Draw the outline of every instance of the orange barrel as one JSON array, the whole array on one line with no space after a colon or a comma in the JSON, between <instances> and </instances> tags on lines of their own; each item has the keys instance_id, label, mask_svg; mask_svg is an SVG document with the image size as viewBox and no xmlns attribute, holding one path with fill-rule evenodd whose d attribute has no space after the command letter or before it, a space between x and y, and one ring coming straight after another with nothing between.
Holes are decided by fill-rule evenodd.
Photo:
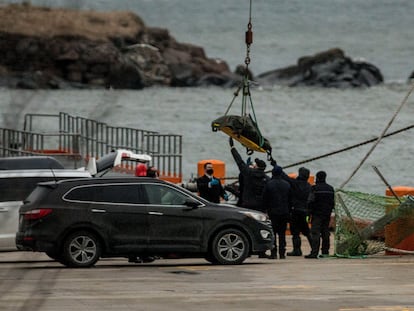
<instances>
[{"instance_id":1,"label":"orange barrel","mask_svg":"<svg viewBox=\"0 0 414 311\"><path fill-rule=\"evenodd\" d=\"M392 187L392 189L396 195L400 197L406 195L414 195L414 187L402 186L394 186L396 187ZM390 189L388 187L386 190L386 196L393 196L393 195Z\"/></svg>"},{"instance_id":2,"label":"orange barrel","mask_svg":"<svg viewBox=\"0 0 414 311\"><path fill-rule=\"evenodd\" d=\"M315 183L315 177L314 175L310 175L308 179L308 183L312 185L316 184ZM292 178L296 178L297 177L297 173L289 173L288 176Z\"/></svg>"},{"instance_id":3,"label":"orange barrel","mask_svg":"<svg viewBox=\"0 0 414 311\"><path fill-rule=\"evenodd\" d=\"M410 251L414 251L414 234L413 230L414 226L414 216L405 216L407 217L402 217L386 226L385 229L385 245L390 248L392 248ZM392 188L395 194L400 197L406 195L414 195L414 187L402 186L397 186ZM390 251L386 251L387 255L399 255L402 253L398 253ZM386 192L386 196L393 196L392 192L387 188Z\"/></svg>"},{"instance_id":4,"label":"orange barrel","mask_svg":"<svg viewBox=\"0 0 414 311\"><path fill-rule=\"evenodd\" d=\"M225 163L222 161L214 159L208 159L204 160L200 160L198 163L198 177L200 177L204 175L204 165L207 163L212 163L214 171L214 174L213 174L216 178L220 178L220 182L224 185L225 169Z\"/></svg>"}]
</instances>

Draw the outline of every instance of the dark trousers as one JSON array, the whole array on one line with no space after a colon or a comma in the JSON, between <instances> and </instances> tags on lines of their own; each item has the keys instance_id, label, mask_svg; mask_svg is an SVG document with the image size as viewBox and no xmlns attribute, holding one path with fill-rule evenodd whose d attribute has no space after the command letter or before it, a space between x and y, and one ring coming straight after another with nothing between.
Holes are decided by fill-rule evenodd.
<instances>
[{"instance_id":1,"label":"dark trousers","mask_svg":"<svg viewBox=\"0 0 414 311\"><path fill-rule=\"evenodd\" d=\"M306 220L307 215L305 214L307 213L301 213L295 212L291 214L290 225L290 230L292 237L293 246L295 251L300 251L301 245L300 233L302 233L308 240L310 246L312 246L311 236L309 226Z\"/></svg>"},{"instance_id":2,"label":"dark trousers","mask_svg":"<svg viewBox=\"0 0 414 311\"><path fill-rule=\"evenodd\" d=\"M286 236L287 224L289 219L289 215L270 215L271 223L272 221L272 226L275 236L275 247L274 252L279 251L279 255L285 255L286 247ZM279 243L279 247L278 249L278 245Z\"/></svg>"},{"instance_id":3,"label":"dark trousers","mask_svg":"<svg viewBox=\"0 0 414 311\"><path fill-rule=\"evenodd\" d=\"M329 228L330 216L317 216L313 215L311 223L312 248L311 255L318 255L320 246L320 242L322 239L322 254L329 254L330 242L330 235Z\"/></svg>"}]
</instances>

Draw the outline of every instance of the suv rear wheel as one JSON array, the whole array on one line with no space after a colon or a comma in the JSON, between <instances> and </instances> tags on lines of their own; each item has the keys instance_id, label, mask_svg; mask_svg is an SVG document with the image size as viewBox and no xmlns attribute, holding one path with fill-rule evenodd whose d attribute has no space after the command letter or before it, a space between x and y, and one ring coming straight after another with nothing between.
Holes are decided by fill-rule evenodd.
<instances>
[{"instance_id":1,"label":"suv rear wheel","mask_svg":"<svg viewBox=\"0 0 414 311\"><path fill-rule=\"evenodd\" d=\"M72 267L88 267L92 266L99 260L101 253L101 245L99 240L96 235L90 232L86 231L77 231L68 236L65 241L63 245L63 254L64 262L67 266Z\"/></svg>"},{"instance_id":2,"label":"suv rear wheel","mask_svg":"<svg viewBox=\"0 0 414 311\"><path fill-rule=\"evenodd\" d=\"M212 243L212 254L217 263L228 265L235 264L240 264L248 257L249 251L250 246L245 234L240 231L236 229L228 229L221 231L217 234Z\"/></svg>"}]
</instances>

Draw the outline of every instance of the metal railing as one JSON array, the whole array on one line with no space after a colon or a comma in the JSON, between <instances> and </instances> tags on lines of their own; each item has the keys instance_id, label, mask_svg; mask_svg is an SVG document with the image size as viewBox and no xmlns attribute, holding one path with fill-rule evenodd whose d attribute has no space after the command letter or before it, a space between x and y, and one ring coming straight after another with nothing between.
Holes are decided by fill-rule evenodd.
<instances>
[{"instance_id":1,"label":"metal railing","mask_svg":"<svg viewBox=\"0 0 414 311\"><path fill-rule=\"evenodd\" d=\"M164 178L181 183L182 173L182 136L173 134L163 134L153 131L123 127L110 126L105 123L81 117L73 116L62 112L58 114L26 114L24 120L24 127L23 131L4 128L0 128L0 157L11 156L34 155L45 154L65 159L75 167L85 165L90 157L98 158L116 149L128 149L135 153L142 153L151 155L153 160L149 164L157 167ZM133 163L125 163L125 168L130 171L134 169Z\"/></svg>"}]
</instances>

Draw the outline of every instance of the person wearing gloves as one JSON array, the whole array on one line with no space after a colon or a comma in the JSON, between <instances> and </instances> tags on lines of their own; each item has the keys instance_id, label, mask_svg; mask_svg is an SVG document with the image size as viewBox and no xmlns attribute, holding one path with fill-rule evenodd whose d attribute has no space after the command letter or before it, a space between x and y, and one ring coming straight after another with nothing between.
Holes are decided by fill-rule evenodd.
<instances>
[{"instance_id":1,"label":"person wearing gloves","mask_svg":"<svg viewBox=\"0 0 414 311\"><path fill-rule=\"evenodd\" d=\"M214 172L213 165L210 161L204 164L204 175L198 178L196 182L197 182L197 186L200 196L205 199L211 202L216 203L220 203L220 196L226 201L228 200L228 196L226 193L219 180L213 176Z\"/></svg>"},{"instance_id":2,"label":"person wearing gloves","mask_svg":"<svg viewBox=\"0 0 414 311\"><path fill-rule=\"evenodd\" d=\"M233 139L230 136L229 141L232 155L239 169L243 183L242 184L243 188L241 190L242 195L241 202L242 207L256 210L261 211L265 211L263 204L263 192L265 185L270 178L265 172L266 164L264 161L257 158L250 165L245 162L240 155L234 145Z\"/></svg>"}]
</instances>

